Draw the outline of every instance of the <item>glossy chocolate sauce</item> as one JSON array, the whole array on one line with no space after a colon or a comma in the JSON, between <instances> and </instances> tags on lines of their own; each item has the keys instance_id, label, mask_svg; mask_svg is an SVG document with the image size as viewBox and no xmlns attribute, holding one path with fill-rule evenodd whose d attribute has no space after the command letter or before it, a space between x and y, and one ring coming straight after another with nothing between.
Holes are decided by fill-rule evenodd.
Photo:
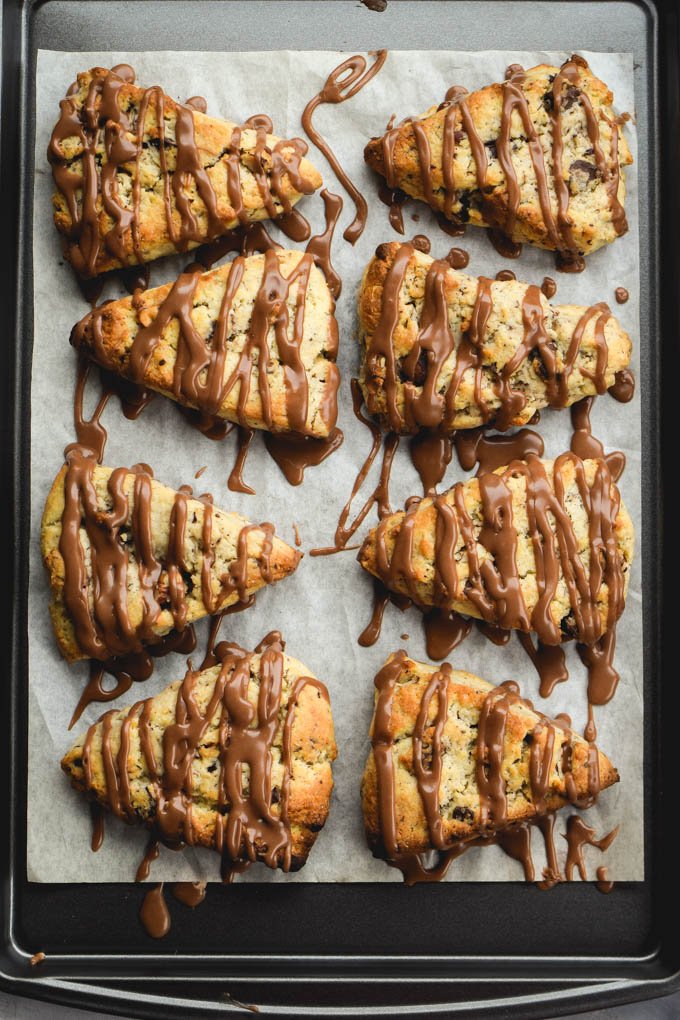
<instances>
[{"instance_id":1,"label":"glossy chocolate sauce","mask_svg":"<svg viewBox=\"0 0 680 1020\"><path fill-rule=\"evenodd\" d=\"M587 484L584 463L572 453L564 453L555 460L551 480L541 459L530 454L526 461L514 461L500 474L480 474L479 482L482 522L475 526L465 503L466 483L457 483L449 492L430 501L436 517L433 551L435 604L445 608L457 600L469 600L485 623L507 630L534 631L543 645L555 646L572 637L592 650L601 639L605 644L624 607L624 565L617 546L616 525L621 500L605 460L597 461L592 484ZM394 519L382 519L375 531L375 567L377 575L387 588L408 595L414 602L422 604L414 547L416 518L422 504L417 500L405 512L395 532ZM538 599L530 615L523 599L517 556L517 535L513 521L512 495L507 481L520 477L525 479L528 529L534 551ZM566 508L564 471L573 471L589 526L589 571L586 575L578 539ZM555 621L551 608L560 582L565 585L570 609L563 620ZM454 553L458 548L467 561L467 578L463 587ZM602 691L591 670L591 702L601 704ZM607 616L603 622L598 604L603 585L608 589Z\"/></svg>"},{"instance_id":2,"label":"glossy chocolate sauce","mask_svg":"<svg viewBox=\"0 0 680 1020\"><path fill-rule=\"evenodd\" d=\"M357 475L350 495L341 512L335 533L333 546L310 550L310 556L328 555L346 549L349 541L359 528L373 507L377 505L378 513L381 518L392 512L389 503L389 483L391 467L399 444L399 437L391 432L384 437L384 447L382 433L378 425L369 418L362 414L363 395L357 379L353 377L351 384L354 416L370 431L372 438L371 449ZM383 445L383 459L378 482L352 521L348 524L352 504L363 484L380 450Z\"/></svg>"},{"instance_id":3,"label":"glossy chocolate sauce","mask_svg":"<svg viewBox=\"0 0 680 1020\"><path fill-rule=\"evenodd\" d=\"M342 445L344 438L343 432L336 426L327 439L319 439L309 436L281 433L265 433L264 442L268 453L279 467L290 485L297 486L303 482L305 469L322 463Z\"/></svg>"},{"instance_id":4,"label":"glossy chocolate sauce","mask_svg":"<svg viewBox=\"0 0 680 1020\"><path fill-rule=\"evenodd\" d=\"M130 787L129 753L132 728L138 732L144 770L151 778L150 792L156 803L149 848L136 877L139 882L148 876L148 865L157 855L159 842L175 850L196 844L197 836L192 811L192 764L208 729L219 716L218 799L214 846L221 855L227 875L260 858L269 866L289 871L292 861L292 838L289 815L289 802L293 747L293 727L298 699L305 686L312 684L323 698L329 697L322 682L304 676L295 681L285 702L283 691L284 663L282 635L273 630L252 653L224 640L211 650L217 666L213 689L202 711L194 693L199 674L190 667L177 690L174 722L163 731L162 760L157 760L151 735L153 699L137 702L126 712L114 750L112 734L113 709L101 718L101 750L106 788L98 796L117 817L131 822L136 819ZM160 884L147 894L142 910L142 922L153 937L162 937L170 926ZM282 730L281 759L285 772L278 795L274 797L271 768L275 737ZM89 728L83 750L85 789L94 790L90 756L98 722ZM261 653L256 707L248 697L255 655ZM184 901L199 902L200 890L183 891ZM248 790L243 786L243 764L249 766ZM216 640L217 628L210 638Z\"/></svg>"},{"instance_id":5,"label":"glossy chocolate sauce","mask_svg":"<svg viewBox=\"0 0 680 1020\"><path fill-rule=\"evenodd\" d=\"M366 336L366 356L367 374L381 379L385 397L385 414L389 429L401 433L427 429L448 432L453 430L456 396L467 372L474 371L474 402L485 424L493 423L501 431L507 430L526 405L526 398L521 389L513 386L513 378L530 357L540 359L542 376L545 380L547 404L560 409L569 402L569 379L577 363L586 327L594 320L594 339L597 349L595 363L588 372L598 393L606 392L608 353L605 328L612 313L605 303L596 304L585 310L578 322L560 368L554 347L546 328L540 288L527 286L522 300L523 336L521 344L499 372L495 388L500 405L497 409L490 408L481 394L484 377L484 346L487 324L494 304L493 281L480 276L469 327L457 345L450 325L447 298L447 281L453 270L446 260L434 260L427 271L417 337L406 356L398 359L395 353L394 335L400 319L403 288L415 251L412 244L404 244L397 250L382 287L380 316L374 331ZM440 373L455 351L455 365L446 389L442 392ZM415 385L399 385L403 379ZM399 404L398 397L403 399L403 409Z\"/></svg>"},{"instance_id":6,"label":"glossy chocolate sauce","mask_svg":"<svg viewBox=\"0 0 680 1020\"><path fill-rule=\"evenodd\" d=\"M541 214L551 248L557 253L557 268L566 272L578 272L584 268L584 260L575 243L569 211L570 197L569 184L562 174L553 174L553 167L563 167L563 134L562 113L565 94L582 104L597 174L605 182L614 231L619 235L627 230L625 214L619 200L618 126L603 114L611 129L611 151L605 155L601 142L599 121L588 95L580 86L581 70L588 66L582 58L572 55L552 81L549 109L552 141L549 166L524 92L525 72L519 64L511 65L501 86L502 98L499 134L491 146L483 140L468 107L466 89L453 85L439 109L445 108L441 162L445 204L441 210L440 190L434 187L432 173L433 160L428 132L422 121L409 118L396 128L391 124L382 139L383 170L388 190L396 187L394 150L400 125L409 123L413 130L424 200L456 226L464 226L453 209L460 197L455 180L455 160L459 145L467 135L476 175L475 194L479 196L481 211L490 226L488 235L496 250L505 257L518 258L522 246L514 240L521 198L521 189L513 158L513 119L519 117L528 147ZM502 207L485 200L489 179L489 147L495 153L505 178L507 198ZM551 201L553 190L557 201L555 213Z\"/></svg>"},{"instance_id":7,"label":"glossy chocolate sauce","mask_svg":"<svg viewBox=\"0 0 680 1020\"><path fill-rule=\"evenodd\" d=\"M128 65L120 65L93 77L84 104L78 109L76 82L60 103L61 115L49 141L48 154L56 188L64 195L71 220L70 240L76 243L74 266L82 277L98 275L100 258L110 255L126 266L147 260L141 245L141 159L144 148L157 141L162 180L165 228L177 252L220 236L235 217L242 226L251 220L246 208L241 179L242 152L240 148L244 129L257 132L254 150L248 153L262 202L269 216L293 218L293 209L284 187L284 178L300 194L312 194L315 186L302 175L301 162L308 148L302 139L281 140L270 146L271 120L260 115L233 129L225 162L230 207L226 219L218 213L218 198L195 138L195 118L203 113L198 97L184 105L173 102L156 86L138 91L129 110L120 93L127 99L136 74ZM190 178L206 211L207 225L201 228L185 185ZM80 174L66 156L64 142L75 138L82 149ZM132 175L132 197L130 205L120 191L120 176ZM169 170L167 152L172 145L175 155L175 171ZM166 136L168 122L174 118L173 141ZM148 117L153 109L156 128Z\"/></svg>"},{"instance_id":8,"label":"glossy chocolate sauce","mask_svg":"<svg viewBox=\"0 0 680 1020\"><path fill-rule=\"evenodd\" d=\"M345 60L330 73L321 91L310 100L304 109L301 120L304 131L324 155L332 167L337 177L354 203L356 211L353 221L344 231L343 236L350 244L355 244L363 232L368 214L368 206L365 198L345 171L328 143L314 127L312 118L316 109L323 104L341 104L356 95L381 69L387 58L387 50L378 50L372 65L368 67L366 60L362 55L354 55Z\"/></svg>"},{"instance_id":9,"label":"glossy chocolate sauce","mask_svg":"<svg viewBox=\"0 0 680 1020\"><path fill-rule=\"evenodd\" d=\"M478 834L465 840L447 840L444 832L440 795L443 759L443 735L449 712L450 665L446 663L433 673L423 693L412 737L413 770L432 848L438 857L435 865L426 865L423 854L402 850L399 844L399 819L395 772L395 725L393 719L394 695L408 658L406 651L398 651L374 678L377 694L371 739L377 778L378 815L381 849L388 863L402 871L406 884L443 879L451 862L472 846L496 844L522 864L527 882L536 880L531 851L532 826L539 827L545 839L548 865L540 888L550 888L561 880L553 838L554 818L548 807L554 749L558 742L562 749L562 771L566 781L567 798L578 805L571 767L571 732L562 718L552 720L540 713L531 736L529 768L531 798L536 814L530 821L509 823L505 780L503 770L505 735L510 711L517 705L534 706L520 698L516 683L507 682L491 689L484 699L477 726L475 777L479 794ZM582 862L582 846L595 835L577 815L567 823L570 854L565 879L572 880L573 863ZM592 844L606 849L615 837L615 832Z\"/></svg>"}]
</instances>

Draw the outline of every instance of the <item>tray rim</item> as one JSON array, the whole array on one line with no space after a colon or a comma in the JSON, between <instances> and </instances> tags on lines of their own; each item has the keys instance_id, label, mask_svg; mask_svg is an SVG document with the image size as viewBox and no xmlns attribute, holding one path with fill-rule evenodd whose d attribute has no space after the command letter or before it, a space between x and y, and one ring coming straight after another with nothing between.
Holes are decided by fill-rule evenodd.
<instances>
[{"instance_id":1,"label":"tray rim","mask_svg":"<svg viewBox=\"0 0 680 1020\"><path fill-rule=\"evenodd\" d=\"M31 200L29 183L18 173L19 189L8 187L12 172L19 168L6 157L8 149L17 160L30 149L31 125L12 120L12 111L27 108L30 22L34 13L52 0L3 0L2 149L2 214L16 243L17 258L10 274L2 280L3 296L13 298L11 334L18 340L23 332L24 312L19 299L22 271L29 267L25 285L31 284L29 251ZM134 1002L116 987L99 985L95 990L87 979L40 975L38 970L27 976L27 954L15 938L12 926L14 897L12 865L16 850L16 833L11 797L6 800L11 813L7 839L2 841L3 897L2 905L4 946L0 952L0 986L7 991L75 1006L105 1005L108 1010L155 1017L161 1003L166 1015L180 1015L162 997L137 993ZM30 389L30 359L24 357L19 343L11 350L9 345L0 351L3 393L2 422L13 443L2 443L2 477L12 497L3 508L3 523L12 540L11 576L21 589L26 581L26 565L20 557L29 523L17 512L24 503L26 476L22 473L16 439L21 429L19 414L24 394ZM680 42L677 16L671 0L631 0L646 13L652 27L656 68L652 81L657 133L661 136L658 154L666 165L678 166L678 144L673 146L673 135L680 141L678 73ZM610 980L594 986L595 978L575 977L574 989L550 994L551 1015L571 1011L587 988L588 1006L617 1004L667 994L680 987L680 956L668 967L665 958L668 947L661 945L644 957L612 957L617 967L629 963L647 969L647 976ZM19 764L27 737L18 726L18 693L9 681L2 688L9 728L1 752L13 796L21 780ZM13 600L14 583L2 590L0 620L10 636L11 660L8 678L20 676L23 649L20 600ZM680 227L680 203L671 182L650 174L657 199L650 204L653 219L660 199L667 214L659 229L664 251ZM549 999L531 995L493 1001L490 1007L479 1004L491 1016L511 1001L523 1008L523 1016L539 1016ZM662 308L650 308L652 322L663 323L663 335L679 336L680 315L668 299ZM666 742L656 742L650 758L659 781L669 766L671 750ZM457 964L485 966L489 963L516 966L518 960L510 956L455 956ZM661 599L655 624L644 632L657 637L662 663L668 658L661 627L668 599ZM661 428L651 438L651 460L668 469L672 463L668 449L660 447ZM291 981L329 980L339 985L357 979L352 975L329 974L315 978L303 973L285 975ZM672 267L657 259L653 274L660 277L659 300L664 285L673 289L675 276ZM412 980L412 976L362 973L360 981L376 984ZM533 973L571 958L548 956L530 959ZM361 961L350 955L323 956L324 962L355 968ZM405 963L414 957L373 956L363 961L372 969L382 962ZM658 810L654 822L654 857L667 822ZM652 572L656 580L661 581L661 542L657 543ZM256 966L266 959L269 965L280 960L290 964L291 956L248 957ZM447 978L420 973L417 980L429 984L446 982ZM671 422L668 401L662 401L657 420ZM663 352L665 374L668 362L679 360L666 342ZM417 1015L416 1007L407 1007L405 1011L391 1007L394 1015ZM12 51L10 31L18 32L21 49ZM158 958L151 954L134 956L135 965ZM251 975L233 975L227 979L235 983L253 980ZM245 962L242 956L219 957L226 962ZM439 963L440 958L417 957L419 968L431 959ZM190 1000L191 1006L208 1009L211 1004ZM298 959L311 963L320 958L305 954ZM459 1012L463 1004L447 1004L452 1013ZM257 981L282 981L281 975L274 975ZM660 698L655 695L654 716L659 714ZM498 979L510 984L509 975L497 972ZM174 1000L180 1010L190 1003ZM62 958L54 954L51 959L57 966ZM306 1009L307 1015L316 1015L314 1007ZM185 956L187 963L195 963L195 957ZM664 588L671 586L666 572ZM6 70L11 62L14 77ZM125 980L116 975L116 981L125 985ZM562 975L554 981L571 980ZM666 534L663 549L670 545ZM100 959L88 956L88 963ZM570 0L550 0L558 4ZM10 753L17 746L20 754ZM661 479L663 472L653 471Z\"/></svg>"}]
</instances>

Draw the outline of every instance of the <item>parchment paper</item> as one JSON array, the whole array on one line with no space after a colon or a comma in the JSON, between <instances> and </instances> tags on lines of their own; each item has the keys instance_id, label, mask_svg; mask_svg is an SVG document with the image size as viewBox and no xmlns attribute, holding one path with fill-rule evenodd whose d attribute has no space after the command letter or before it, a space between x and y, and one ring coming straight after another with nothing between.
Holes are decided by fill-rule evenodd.
<instances>
[{"instance_id":1,"label":"parchment paper","mask_svg":"<svg viewBox=\"0 0 680 1020\"><path fill-rule=\"evenodd\" d=\"M45 498L61 464L64 445L74 440L71 414L76 358L68 342L71 327L87 310L69 266L64 263L51 212L52 178L45 154L61 98L78 70L131 62L142 85L160 84L173 97L206 96L209 113L238 121L261 111L270 115L279 136L301 135L300 115L306 103L345 55L333 52L207 53L66 53L41 51L38 58L34 235L35 329L32 385L32 507L30 563L30 729L27 876L37 882L130 882L143 851L146 833L110 819L101 852L91 853L89 805L69 785L58 764L74 737L105 709L93 704L70 735L66 727L87 677L86 663L69 667L57 651L48 614L49 590L39 554L39 524ZM368 137L381 133L390 115L415 114L440 101L449 85L461 83L471 90L501 79L509 62L561 64L568 53L464 52L391 52L382 71L352 101L318 109L314 120L369 201L369 225L354 249L340 238L355 212L321 154L312 146L309 151L330 189L346 198L333 259L345 282L337 310L340 333L340 425L346 434L343 447L321 467L308 470L303 487L291 489L256 437L245 473L258 495L236 495L225 488L234 453L234 438L215 444L189 428L170 401L158 397L137 422L127 422L113 400L103 418L110 434L104 462L111 466L148 461L160 480L172 486L193 482L196 469L208 465L195 489L213 492L217 504L240 511L254 521L271 520L292 544L295 521L306 549L331 543L338 515L369 446L368 435L351 414L349 379L359 369L354 300L362 272L378 243L397 238L377 197L377 180L363 163L363 147ZM250 648L273 627L284 631L290 653L302 659L330 688L339 751L329 820L302 871L289 877L257 865L241 881L400 881L400 875L372 857L363 838L359 785L368 747L374 675L390 652L404 646L416 659L427 660L420 613L388 607L380 641L370 649L361 649L355 640L370 616L372 585L349 552L323 558L305 557L294 577L259 593L255 609L227 618L222 633ZM600 835L620 824L620 833L605 859L613 880L643 879L642 724L642 612L639 551L633 568L626 610L619 626L616 663L622 677L613 703L596 712L599 745L618 766L622 782L604 793L587 817ZM493 276L502 268L512 268L521 280L539 284L545 274L558 280L557 301L584 304L607 300L634 340L633 368L639 364L637 164L627 170L629 234L589 258L583 275L556 274L552 254L525 247L521 260L511 263L497 255L481 229L456 242L444 235L423 203L405 206L406 237L423 232L432 239L432 255L442 257L455 242L470 251L470 274ZM548 714L569 711L578 730L586 724L586 676L572 646L566 651L571 677L546 701L540 700L535 670L515 640L499 649L474 632L449 660L495 683L512 678ZM640 538L640 393L630 405L620 405L606 395L597 401L592 415L594 430L609 450L624 450L629 462L620 486ZM522 867L493 847L471 850L450 869L451 881L522 880ZM163 849L151 878L219 880L218 855L203 849L176 854ZM615 92L617 111L634 111L632 55L610 53L585 54L594 70ZM172 654L158 661L152 679L130 691L122 703L153 694L184 673L185 660ZM549 457L569 448L569 413L544 410L539 427ZM421 490L403 443L392 472L392 506ZM170 281L191 258L186 256L152 263L151 286ZM317 232L323 225L323 203L317 194L299 204ZM605 858L592 848L587 853L591 877ZM631 293L628 304L616 306L613 290L622 285ZM538 875L545 861L539 834L533 833ZM446 488L464 476L454 462L445 477ZM635 127L629 122L625 132L635 156ZM206 627L199 627L199 648L204 646ZM103 297L122 295L109 284ZM563 862L566 842L556 839Z\"/></svg>"}]
</instances>

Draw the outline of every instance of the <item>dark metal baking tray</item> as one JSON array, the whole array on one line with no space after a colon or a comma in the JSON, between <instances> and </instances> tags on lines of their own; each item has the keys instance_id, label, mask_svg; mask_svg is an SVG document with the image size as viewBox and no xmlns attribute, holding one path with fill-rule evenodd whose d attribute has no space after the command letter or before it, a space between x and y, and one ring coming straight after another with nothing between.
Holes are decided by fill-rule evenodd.
<instances>
[{"instance_id":1,"label":"dark metal baking tray","mask_svg":"<svg viewBox=\"0 0 680 1020\"><path fill-rule=\"evenodd\" d=\"M230 998L257 1004L264 1015L449 1014L545 1016L661 995L680 986L680 943L676 934L679 876L673 839L679 708L673 639L678 530L662 478L673 481L679 348L680 222L677 178L680 156L678 11L674 0L629 2L390 0L386 14L375 14L354 0L165 0L4 0L2 34L2 177L0 196L5 268L1 275L2 490L0 619L5 677L1 689L3 944L0 953L0 981L14 993L141 1016L207 1016L236 1008ZM27 682L27 563L29 485L29 406L32 345L32 190L36 52L40 47L70 50L331 48L353 50L443 47L459 49L580 49L634 52L639 146L642 293L640 342L642 346L645 639L645 838L646 882L620 885L604 898L590 884L563 884L548 895L523 884L366 885L280 884L215 887L199 911L185 913L160 945L147 938L136 920L142 890L116 885L29 885L25 869ZM31 969L28 959L39 949L47 954L42 966Z\"/></svg>"}]
</instances>

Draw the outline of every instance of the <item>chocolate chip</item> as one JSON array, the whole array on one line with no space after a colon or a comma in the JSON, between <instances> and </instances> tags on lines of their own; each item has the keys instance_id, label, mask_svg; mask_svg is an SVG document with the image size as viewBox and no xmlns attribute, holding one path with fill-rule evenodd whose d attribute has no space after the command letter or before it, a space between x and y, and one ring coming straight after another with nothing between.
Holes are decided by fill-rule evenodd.
<instances>
[{"instance_id":1,"label":"chocolate chip","mask_svg":"<svg viewBox=\"0 0 680 1020\"><path fill-rule=\"evenodd\" d=\"M589 181L597 177L599 172L597 167L592 163L582 159L573 161L570 167L570 172L578 172L586 175Z\"/></svg>"},{"instance_id":2,"label":"chocolate chip","mask_svg":"<svg viewBox=\"0 0 680 1020\"><path fill-rule=\"evenodd\" d=\"M459 807L454 808L452 815L453 819L463 822L472 822L474 819L474 814L469 808L457 806Z\"/></svg>"},{"instance_id":3,"label":"chocolate chip","mask_svg":"<svg viewBox=\"0 0 680 1020\"><path fill-rule=\"evenodd\" d=\"M554 109L554 97L551 89L543 94L542 99L542 103L545 109L548 113L552 113Z\"/></svg>"},{"instance_id":4,"label":"chocolate chip","mask_svg":"<svg viewBox=\"0 0 680 1020\"><path fill-rule=\"evenodd\" d=\"M497 158L497 147L496 140L492 140L484 143L487 150L490 158L493 159Z\"/></svg>"},{"instance_id":5,"label":"chocolate chip","mask_svg":"<svg viewBox=\"0 0 680 1020\"><path fill-rule=\"evenodd\" d=\"M580 98L581 94L581 90L577 87L573 85L568 85L562 96L562 109L566 111L570 109Z\"/></svg>"}]
</instances>

